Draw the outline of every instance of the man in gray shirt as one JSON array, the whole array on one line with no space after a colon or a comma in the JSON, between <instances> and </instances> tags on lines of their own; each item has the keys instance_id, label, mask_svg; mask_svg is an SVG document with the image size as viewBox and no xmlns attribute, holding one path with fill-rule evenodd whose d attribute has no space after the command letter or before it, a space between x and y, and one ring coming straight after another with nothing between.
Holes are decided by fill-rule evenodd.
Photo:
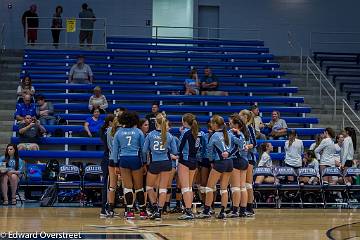
<instances>
[{"instance_id":1,"label":"man in gray shirt","mask_svg":"<svg viewBox=\"0 0 360 240\"><path fill-rule=\"evenodd\" d=\"M30 115L26 115L26 116L23 122L19 124L19 130L20 144L18 145L18 149L21 150L39 150L39 146L37 144L40 139L41 135L45 134L46 132L45 128L39 124L41 123Z\"/></svg>"},{"instance_id":2,"label":"man in gray shirt","mask_svg":"<svg viewBox=\"0 0 360 240\"><path fill-rule=\"evenodd\" d=\"M88 8L88 6L85 2L83 5L82 3L82 10L79 14L80 22L80 27L81 29L79 34L79 38L80 46L84 46L85 39L87 42L88 46L92 46L92 41L93 33L94 23L96 20L96 18L92 10L93 9Z\"/></svg>"},{"instance_id":3,"label":"man in gray shirt","mask_svg":"<svg viewBox=\"0 0 360 240\"><path fill-rule=\"evenodd\" d=\"M83 56L79 56L76 64L74 64L70 70L69 77L69 83L80 83L85 84L83 83L91 84L93 80L93 73L89 65L85 64L85 60Z\"/></svg>"}]
</instances>

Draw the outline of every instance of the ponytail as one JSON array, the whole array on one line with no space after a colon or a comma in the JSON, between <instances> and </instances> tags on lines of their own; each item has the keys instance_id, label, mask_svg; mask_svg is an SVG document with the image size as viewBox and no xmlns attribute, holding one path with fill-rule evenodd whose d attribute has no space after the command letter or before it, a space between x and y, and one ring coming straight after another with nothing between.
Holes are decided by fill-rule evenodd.
<instances>
[{"instance_id":1,"label":"ponytail","mask_svg":"<svg viewBox=\"0 0 360 240\"><path fill-rule=\"evenodd\" d=\"M229 143L229 138L228 133L225 126L224 127L222 130L224 138L225 144L228 145L229 145L230 141Z\"/></svg>"},{"instance_id":2,"label":"ponytail","mask_svg":"<svg viewBox=\"0 0 360 240\"><path fill-rule=\"evenodd\" d=\"M163 117L161 123L161 140L163 145L165 145L167 141L167 122L166 118Z\"/></svg>"},{"instance_id":3,"label":"ponytail","mask_svg":"<svg viewBox=\"0 0 360 240\"><path fill-rule=\"evenodd\" d=\"M192 121L191 128L192 134L195 140L198 136L199 128L197 121L195 119Z\"/></svg>"}]
</instances>

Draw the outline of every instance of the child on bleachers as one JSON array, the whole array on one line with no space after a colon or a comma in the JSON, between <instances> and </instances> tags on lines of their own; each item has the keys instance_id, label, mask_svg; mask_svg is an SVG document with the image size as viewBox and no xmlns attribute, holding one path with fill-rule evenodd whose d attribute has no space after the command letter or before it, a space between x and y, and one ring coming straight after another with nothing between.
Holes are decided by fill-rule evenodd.
<instances>
[{"instance_id":1,"label":"child on bleachers","mask_svg":"<svg viewBox=\"0 0 360 240\"><path fill-rule=\"evenodd\" d=\"M30 76L28 75L26 75L22 80L20 85L18 86L17 90L17 94L18 98L17 99L18 103L22 103L25 96L25 95L29 95L33 98L35 94L35 89L32 85L32 80Z\"/></svg>"},{"instance_id":2,"label":"child on bleachers","mask_svg":"<svg viewBox=\"0 0 360 240\"><path fill-rule=\"evenodd\" d=\"M186 87L185 95L199 95L199 92L200 84L196 68L192 69L189 75L189 78L185 79L185 89Z\"/></svg>"},{"instance_id":3,"label":"child on bleachers","mask_svg":"<svg viewBox=\"0 0 360 240\"><path fill-rule=\"evenodd\" d=\"M314 151L310 150L309 150L304 153L304 157L303 161L304 167L311 168L313 168L315 171L317 175L317 177L311 177L313 178L305 177L300 177L300 183L315 184L317 184L319 181L320 176L319 169L319 163L315 156L315 155Z\"/></svg>"},{"instance_id":4,"label":"child on bleachers","mask_svg":"<svg viewBox=\"0 0 360 240\"><path fill-rule=\"evenodd\" d=\"M272 160L270 154L273 150L273 147L271 143L263 143L261 146L262 153L261 158L259 162L258 167L265 167L272 168ZM255 182L255 183L260 184L264 182L267 183L274 183L275 180L274 177L268 176L267 177L263 176L257 176Z\"/></svg>"}]
</instances>

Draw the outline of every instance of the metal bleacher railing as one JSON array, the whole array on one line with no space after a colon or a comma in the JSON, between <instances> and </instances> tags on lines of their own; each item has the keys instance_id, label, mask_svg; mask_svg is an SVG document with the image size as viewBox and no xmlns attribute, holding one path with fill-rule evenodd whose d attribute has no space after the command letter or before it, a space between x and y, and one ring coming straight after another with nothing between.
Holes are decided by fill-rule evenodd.
<instances>
[{"instance_id":1,"label":"metal bleacher railing","mask_svg":"<svg viewBox=\"0 0 360 240\"><path fill-rule=\"evenodd\" d=\"M28 32L28 30L37 30L41 40L34 43L28 43L28 36L29 35L25 34L25 47L30 45L35 46L48 46L53 44L53 43L50 37L51 35L51 30L60 30L64 36L63 40L61 39L58 45L64 47L76 46L77 48L79 45L79 39L78 34L82 31L92 31L96 33L92 36L95 41L86 45L93 47L106 47L106 38L107 34L106 29L106 18L95 18L96 21L93 29L81 29L80 25L79 23L83 20L95 20L92 18L82 18L66 17L62 18L63 22L62 28L43 27L51 25L52 17L27 17L25 20L25 32ZM39 27L33 28L28 27L28 19L39 19ZM73 21L74 24L72 29L68 29L66 25L68 21ZM48 32L47 37L43 37L44 32Z\"/></svg>"},{"instance_id":2,"label":"metal bleacher railing","mask_svg":"<svg viewBox=\"0 0 360 240\"><path fill-rule=\"evenodd\" d=\"M3 53L4 52L6 47L5 46L5 30L6 26L4 22L1 26L0 35L0 53Z\"/></svg>"},{"instance_id":3,"label":"metal bleacher railing","mask_svg":"<svg viewBox=\"0 0 360 240\"><path fill-rule=\"evenodd\" d=\"M325 92L331 100L333 103L334 110L333 114L333 118L336 118L337 100L337 92L336 87L334 87L332 83L328 80L327 76L326 76L312 59L309 55L306 59L306 85L308 86L309 77L310 73L319 84L319 103L322 104L323 93Z\"/></svg>"}]
</instances>

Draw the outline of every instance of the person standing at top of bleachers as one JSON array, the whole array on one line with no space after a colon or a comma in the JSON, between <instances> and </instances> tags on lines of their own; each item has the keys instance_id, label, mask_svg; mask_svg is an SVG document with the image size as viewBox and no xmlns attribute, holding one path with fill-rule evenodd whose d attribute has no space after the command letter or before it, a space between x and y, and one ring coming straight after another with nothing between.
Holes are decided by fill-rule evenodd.
<instances>
[{"instance_id":1,"label":"person standing at top of bleachers","mask_svg":"<svg viewBox=\"0 0 360 240\"><path fill-rule=\"evenodd\" d=\"M92 9L88 8L88 4L84 3L83 5L82 3L82 10L79 14L80 22L80 27L81 29L79 34L79 38L80 46L84 46L84 42L86 41L89 47L91 47L92 43L94 24L96 20L96 18L94 14Z\"/></svg>"},{"instance_id":2,"label":"person standing at top of bleachers","mask_svg":"<svg viewBox=\"0 0 360 240\"><path fill-rule=\"evenodd\" d=\"M185 95L199 95L200 91L199 92L200 84L198 76L197 71L196 69L192 69L189 75L189 78L185 79L185 89L186 87Z\"/></svg>"},{"instance_id":3,"label":"person standing at top of bleachers","mask_svg":"<svg viewBox=\"0 0 360 240\"><path fill-rule=\"evenodd\" d=\"M265 124L264 126L262 119L259 115L259 107L256 105L251 106L251 109L250 109L254 116L254 120L255 128L256 138L259 139L265 140L266 138L266 136L260 131L264 128Z\"/></svg>"},{"instance_id":4,"label":"person standing at top of bleachers","mask_svg":"<svg viewBox=\"0 0 360 240\"><path fill-rule=\"evenodd\" d=\"M63 11L63 10L62 6L57 6L55 10L55 12L53 16L51 28L52 28L51 33L52 31L53 45L53 46L57 48L59 44L59 39L62 26L62 20L61 15Z\"/></svg>"},{"instance_id":5,"label":"person standing at top of bleachers","mask_svg":"<svg viewBox=\"0 0 360 240\"><path fill-rule=\"evenodd\" d=\"M99 108L101 114L105 114L108 107L108 103L106 98L101 92L101 88L98 86L96 86L93 90L94 94L90 97L88 107L91 112L94 108Z\"/></svg>"},{"instance_id":6,"label":"person standing at top of bleachers","mask_svg":"<svg viewBox=\"0 0 360 240\"><path fill-rule=\"evenodd\" d=\"M89 65L85 63L85 59L84 56L80 55L79 57L78 55L77 63L72 66L69 73L69 77L68 82L70 83L87 84L91 84L93 80L93 73L90 66Z\"/></svg>"},{"instance_id":7,"label":"person standing at top of bleachers","mask_svg":"<svg viewBox=\"0 0 360 240\"><path fill-rule=\"evenodd\" d=\"M219 81L218 77L214 74L212 72L211 68L207 67L205 67L204 71L204 75L202 79L201 80L201 95L221 96L228 96L228 93L223 91L218 91L219 85Z\"/></svg>"},{"instance_id":8,"label":"person standing at top of bleachers","mask_svg":"<svg viewBox=\"0 0 360 240\"><path fill-rule=\"evenodd\" d=\"M149 132L150 132L156 129L156 117L159 112L159 103L157 102L153 102L151 112L150 114L147 114L145 118L149 121Z\"/></svg>"},{"instance_id":9,"label":"person standing at top of bleachers","mask_svg":"<svg viewBox=\"0 0 360 240\"><path fill-rule=\"evenodd\" d=\"M29 10L25 11L23 15L22 16L22 23L24 30L24 37L25 37L27 33L27 42L33 44L34 44L37 39L37 28L39 27L39 23L38 14L36 13L37 9L37 6L34 4L32 4ZM26 33L26 27L28 28ZM36 28L34 29L28 29L30 28Z\"/></svg>"},{"instance_id":10,"label":"person standing at top of bleachers","mask_svg":"<svg viewBox=\"0 0 360 240\"><path fill-rule=\"evenodd\" d=\"M287 128L288 128L285 120L280 118L280 112L278 111L273 111L272 113L272 117L271 121L267 124L267 127L271 129L271 131L269 134L269 139L280 140L286 139L285 138L287 134Z\"/></svg>"}]
</instances>

